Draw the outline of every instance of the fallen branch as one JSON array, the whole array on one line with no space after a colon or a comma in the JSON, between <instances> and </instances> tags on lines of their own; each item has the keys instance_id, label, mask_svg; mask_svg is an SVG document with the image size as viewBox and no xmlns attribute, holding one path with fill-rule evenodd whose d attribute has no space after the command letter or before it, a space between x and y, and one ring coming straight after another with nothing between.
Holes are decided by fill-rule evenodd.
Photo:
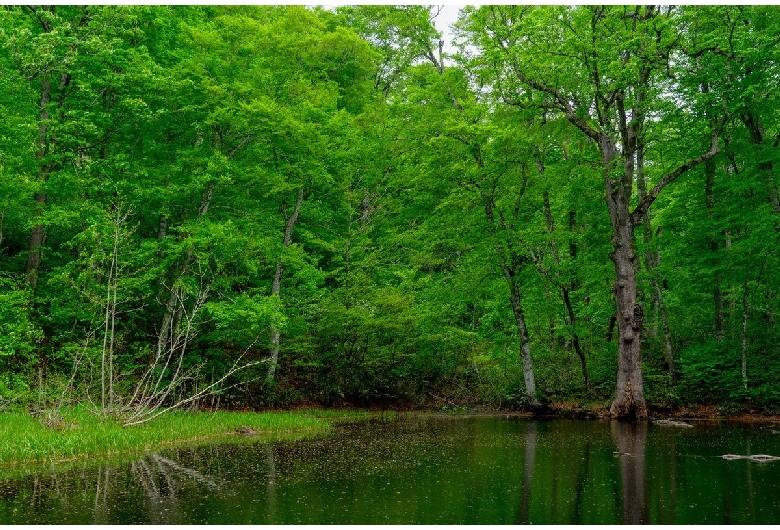
<instances>
[{"instance_id":1,"label":"fallen branch","mask_svg":"<svg viewBox=\"0 0 780 530\"><path fill-rule=\"evenodd\" d=\"M744 459L762 463L780 460L780 457L769 455L762 454L752 455L742 455L726 454L721 457L726 460L735 460Z\"/></svg>"}]
</instances>

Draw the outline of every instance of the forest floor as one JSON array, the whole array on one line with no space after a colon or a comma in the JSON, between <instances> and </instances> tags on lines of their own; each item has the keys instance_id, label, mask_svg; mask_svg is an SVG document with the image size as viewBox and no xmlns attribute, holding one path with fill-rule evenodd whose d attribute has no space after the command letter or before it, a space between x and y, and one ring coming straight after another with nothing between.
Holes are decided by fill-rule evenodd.
<instances>
[{"instance_id":1,"label":"forest floor","mask_svg":"<svg viewBox=\"0 0 780 530\"><path fill-rule=\"evenodd\" d=\"M726 412L713 405L700 405L696 406L685 407L666 413L658 413L654 416L663 417L668 417L682 419L699 419L728 420L746 422L780 422L780 416L776 413L765 413L747 410Z\"/></svg>"}]
</instances>

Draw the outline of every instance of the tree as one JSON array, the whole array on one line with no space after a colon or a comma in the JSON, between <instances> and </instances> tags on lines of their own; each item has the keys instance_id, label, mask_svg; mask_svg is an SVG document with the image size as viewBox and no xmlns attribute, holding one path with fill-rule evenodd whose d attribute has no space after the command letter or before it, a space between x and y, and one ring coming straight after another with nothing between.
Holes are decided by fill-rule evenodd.
<instances>
[{"instance_id":1,"label":"tree","mask_svg":"<svg viewBox=\"0 0 780 530\"><path fill-rule=\"evenodd\" d=\"M694 121L698 116L683 114L673 122L667 110L669 101L682 96L678 86L666 79L674 58L678 56L676 9L651 6L635 9L624 7L535 8L524 6L484 7L470 13L462 26L480 51L483 64L492 74L492 82L508 103L560 113L594 144L600 155L607 208L612 229L612 259L615 272L614 290L618 332L618 371L616 395L609 412L615 418L646 417L640 338L643 319L641 307L637 302L637 270L639 265L634 246L634 231L664 188L690 169L714 157L719 151L718 136L728 116L721 115L714 125ZM650 118L668 122L665 132L700 131L686 151L674 150L681 161L670 167L667 162L655 180L655 184L639 202L632 203L636 168L637 145L661 144L663 137L649 135L658 127L647 127ZM684 59L677 62L684 71L689 66Z\"/></svg>"}]
</instances>

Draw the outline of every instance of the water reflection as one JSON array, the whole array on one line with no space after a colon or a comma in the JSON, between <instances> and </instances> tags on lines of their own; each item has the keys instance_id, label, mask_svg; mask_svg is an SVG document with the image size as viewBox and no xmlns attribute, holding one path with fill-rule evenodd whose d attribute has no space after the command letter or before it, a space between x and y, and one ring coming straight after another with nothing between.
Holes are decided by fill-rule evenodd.
<instances>
[{"instance_id":1,"label":"water reflection","mask_svg":"<svg viewBox=\"0 0 780 530\"><path fill-rule=\"evenodd\" d=\"M536 450L537 434L537 421L528 421L526 425L524 461L523 474L522 495L517 520L517 524L526 524L531 522L529 518L531 499L532 483Z\"/></svg>"},{"instance_id":2,"label":"water reflection","mask_svg":"<svg viewBox=\"0 0 780 530\"><path fill-rule=\"evenodd\" d=\"M591 442L590 438L586 438L583 449L583 456L577 470L576 485L574 497L575 497L574 517L572 522L576 524L581 524L585 519L585 515L587 511L587 506L585 503L585 491L587 486L590 464Z\"/></svg>"},{"instance_id":3,"label":"water reflection","mask_svg":"<svg viewBox=\"0 0 780 530\"><path fill-rule=\"evenodd\" d=\"M645 492L645 450L647 434L647 422L632 423L611 421L611 431L618 449L615 453L620 462L620 474L622 489L623 524L647 524L648 520L647 502Z\"/></svg>"},{"instance_id":4,"label":"water reflection","mask_svg":"<svg viewBox=\"0 0 780 530\"><path fill-rule=\"evenodd\" d=\"M759 463L746 460L726 461L720 455L750 453L780 454L780 438L766 430L719 425L702 425L692 429L666 429L646 424L563 421L527 421L504 418L431 418L391 422L371 422L340 426L332 437L274 444L223 445L163 451L126 463L98 463L65 472L54 469L44 473L0 480L0 523L9 524L442 524L692 524L780 524L780 505L775 494L780 488L780 463Z\"/></svg>"},{"instance_id":5,"label":"water reflection","mask_svg":"<svg viewBox=\"0 0 780 530\"><path fill-rule=\"evenodd\" d=\"M182 482L193 481L212 491L219 490L219 486L212 478L158 454L152 454L130 464L130 473L135 480L136 484L145 493L148 518L149 524L174 524L182 519L178 495L184 488Z\"/></svg>"},{"instance_id":6,"label":"water reflection","mask_svg":"<svg viewBox=\"0 0 780 530\"><path fill-rule=\"evenodd\" d=\"M108 524L108 495L111 472L111 468L108 467L98 466L95 492L93 514L94 512L94 522L97 524Z\"/></svg>"},{"instance_id":7,"label":"water reflection","mask_svg":"<svg viewBox=\"0 0 780 530\"><path fill-rule=\"evenodd\" d=\"M268 470L267 477L268 488L267 503L269 516L272 520L275 519L276 505L276 469L274 453L272 444L268 444L266 447L266 458Z\"/></svg>"}]
</instances>

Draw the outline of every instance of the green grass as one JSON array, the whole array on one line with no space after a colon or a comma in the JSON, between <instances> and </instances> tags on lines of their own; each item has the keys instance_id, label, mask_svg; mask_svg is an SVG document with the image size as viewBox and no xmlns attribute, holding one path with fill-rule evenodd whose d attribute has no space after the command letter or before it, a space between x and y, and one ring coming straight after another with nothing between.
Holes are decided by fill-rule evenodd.
<instances>
[{"instance_id":1,"label":"green grass","mask_svg":"<svg viewBox=\"0 0 780 530\"><path fill-rule=\"evenodd\" d=\"M103 420L85 407L76 407L63 410L61 428L53 429L44 426L41 421L23 412L0 413L0 472L72 461L78 461L144 454L166 446L187 445L225 441L266 441L301 437L326 433L335 421L358 420L367 417L368 413L332 411L270 412L262 413L234 412L170 412L146 424L125 428L110 420ZM244 427L250 428L254 435L249 438L240 433Z\"/></svg>"}]
</instances>

